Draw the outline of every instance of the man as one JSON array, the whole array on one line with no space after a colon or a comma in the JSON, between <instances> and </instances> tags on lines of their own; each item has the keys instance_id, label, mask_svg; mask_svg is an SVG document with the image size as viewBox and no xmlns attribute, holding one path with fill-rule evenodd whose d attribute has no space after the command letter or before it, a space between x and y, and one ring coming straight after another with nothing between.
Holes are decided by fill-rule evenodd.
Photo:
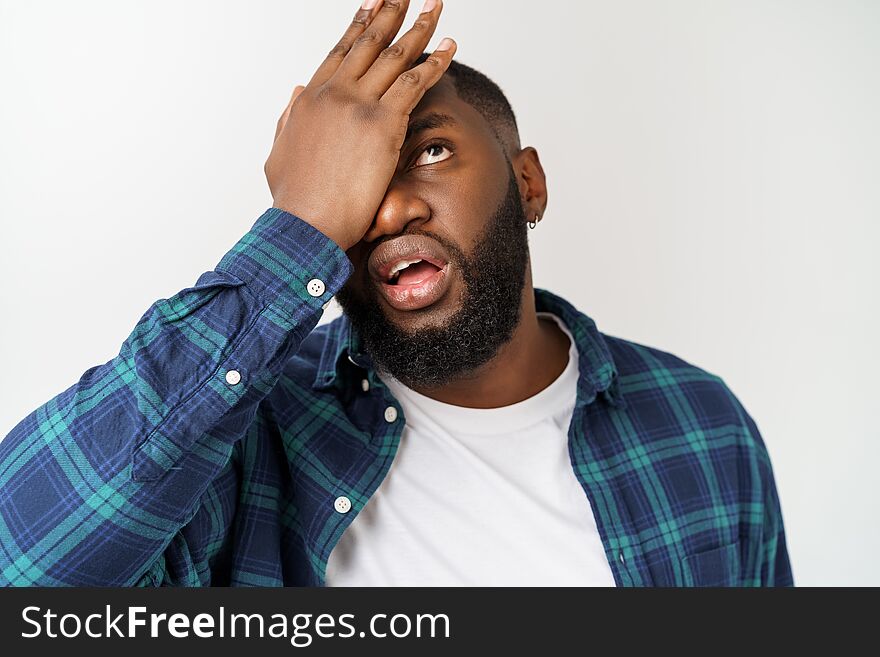
<instances>
[{"instance_id":1,"label":"man","mask_svg":"<svg viewBox=\"0 0 880 657\"><path fill-rule=\"evenodd\" d=\"M535 148L521 148L512 110L497 86L475 70L452 61L456 43L444 39L433 55L422 54L437 25L442 3L428 0L415 25L393 45L409 3L369 0L305 87L298 87L281 117L266 172L275 205L196 285L151 305L113 360L87 370L77 383L32 413L0 444L0 582L9 585L597 585L602 586L793 585L780 507L768 454L754 422L722 380L667 353L601 334L592 320L557 295L532 287L526 228L539 222L548 203L545 179ZM335 294L345 316L316 329L320 314Z\"/></svg>"}]
</instances>

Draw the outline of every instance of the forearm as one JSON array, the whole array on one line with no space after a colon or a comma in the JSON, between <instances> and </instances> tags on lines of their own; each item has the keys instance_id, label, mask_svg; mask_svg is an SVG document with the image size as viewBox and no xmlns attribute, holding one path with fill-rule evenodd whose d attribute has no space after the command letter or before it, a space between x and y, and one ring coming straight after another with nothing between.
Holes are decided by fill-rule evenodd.
<instances>
[{"instance_id":1,"label":"forearm","mask_svg":"<svg viewBox=\"0 0 880 657\"><path fill-rule=\"evenodd\" d=\"M351 274L352 264L338 245L300 219L274 209L266 212L211 272L204 272L195 285L150 305L114 359L86 371L78 382L31 413L0 443L0 585L125 585L137 582L159 558L174 534L191 518L204 491L229 459L234 445L250 427L260 402L276 383L284 364L318 322L323 307Z\"/></svg>"}]
</instances>

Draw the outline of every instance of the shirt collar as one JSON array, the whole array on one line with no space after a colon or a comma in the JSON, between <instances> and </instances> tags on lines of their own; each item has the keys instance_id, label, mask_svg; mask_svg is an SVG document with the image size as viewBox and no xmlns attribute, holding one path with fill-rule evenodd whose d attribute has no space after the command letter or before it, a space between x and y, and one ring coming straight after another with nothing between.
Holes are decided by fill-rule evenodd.
<instances>
[{"instance_id":1,"label":"shirt collar","mask_svg":"<svg viewBox=\"0 0 880 657\"><path fill-rule=\"evenodd\" d=\"M618 371L604 337L598 330L594 321L561 297L541 288L534 288L536 311L550 312L561 318L574 337L578 353L579 374L576 406L581 407L592 403L600 393L612 404L623 408L624 401L620 391ZM373 364L370 355L364 351L360 336L352 326L347 316L343 316L329 324L313 387L317 389L326 389L334 386L338 380L351 380L341 375L343 369L355 367L367 370L371 369Z\"/></svg>"}]
</instances>

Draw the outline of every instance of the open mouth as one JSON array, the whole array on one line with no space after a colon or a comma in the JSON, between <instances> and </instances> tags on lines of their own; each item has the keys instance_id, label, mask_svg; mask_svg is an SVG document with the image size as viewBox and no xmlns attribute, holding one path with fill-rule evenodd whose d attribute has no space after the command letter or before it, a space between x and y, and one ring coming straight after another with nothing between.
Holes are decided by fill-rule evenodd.
<instances>
[{"instance_id":1,"label":"open mouth","mask_svg":"<svg viewBox=\"0 0 880 657\"><path fill-rule=\"evenodd\" d=\"M407 311L421 309L431 305L440 299L447 290L449 279L449 262L440 267L436 264L420 259L407 261L402 261L393 267L387 281L380 284L380 289L387 302L395 309Z\"/></svg>"},{"instance_id":2,"label":"open mouth","mask_svg":"<svg viewBox=\"0 0 880 657\"><path fill-rule=\"evenodd\" d=\"M424 308L438 301L448 289L450 280L451 264L442 245L427 235L404 235L380 244L369 257L368 268L383 297L392 308L408 311Z\"/></svg>"},{"instance_id":3,"label":"open mouth","mask_svg":"<svg viewBox=\"0 0 880 657\"><path fill-rule=\"evenodd\" d=\"M389 278L387 282L390 285L417 285L422 283L442 269L436 265L420 258L410 260L403 260L394 265L391 270Z\"/></svg>"}]
</instances>

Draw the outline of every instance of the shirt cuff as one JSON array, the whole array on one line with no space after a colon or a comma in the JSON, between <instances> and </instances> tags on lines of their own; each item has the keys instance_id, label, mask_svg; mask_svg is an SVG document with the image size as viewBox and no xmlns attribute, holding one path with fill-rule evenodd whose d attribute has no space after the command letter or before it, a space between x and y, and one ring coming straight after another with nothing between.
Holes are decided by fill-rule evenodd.
<instances>
[{"instance_id":1,"label":"shirt cuff","mask_svg":"<svg viewBox=\"0 0 880 657\"><path fill-rule=\"evenodd\" d=\"M249 231L223 257L215 269L232 275L242 280L264 303L292 307L305 301L317 309L326 305L352 274L354 267L344 250L325 234L299 217L277 208L270 208L260 216Z\"/></svg>"}]
</instances>

